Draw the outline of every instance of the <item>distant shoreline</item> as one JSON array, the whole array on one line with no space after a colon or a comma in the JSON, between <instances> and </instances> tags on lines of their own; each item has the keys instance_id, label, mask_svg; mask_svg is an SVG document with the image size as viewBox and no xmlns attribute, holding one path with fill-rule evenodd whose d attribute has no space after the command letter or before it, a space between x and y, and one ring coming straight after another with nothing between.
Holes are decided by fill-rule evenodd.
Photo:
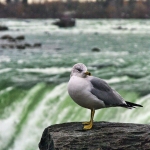
<instances>
[{"instance_id":1,"label":"distant shoreline","mask_svg":"<svg viewBox=\"0 0 150 150\"><path fill-rule=\"evenodd\" d=\"M33 19L38 18L60 18L65 11L70 12L72 13L72 17L76 18L89 19L101 19L99 18L108 19L149 19L150 17L150 3L148 0L146 1L138 0L140 1L131 1L133 0L125 1L121 0L116 2L117 1L111 0L112 1L105 0L107 1L87 2L70 1L66 2L56 1L51 2L39 3L35 3L28 5L29 4L24 4L20 2L16 3L10 3L4 4L0 3L0 18L19 18L24 19L29 18Z\"/></svg>"}]
</instances>

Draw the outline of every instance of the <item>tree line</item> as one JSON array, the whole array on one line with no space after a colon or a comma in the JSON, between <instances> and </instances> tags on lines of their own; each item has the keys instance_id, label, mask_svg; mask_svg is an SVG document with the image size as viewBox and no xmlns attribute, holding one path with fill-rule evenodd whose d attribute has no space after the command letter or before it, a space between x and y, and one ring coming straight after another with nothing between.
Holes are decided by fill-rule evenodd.
<instances>
[{"instance_id":1,"label":"tree line","mask_svg":"<svg viewBox=\"0 0 150 150\"><path fill-rule=\"evenodd\" d=\"M22 3L17 0L16 0L12 2L11 0L6 0L6 4L0 3L0 17L3 18L59 18L63 13L67 11L74 12L74 17L77 18L150 18L150 0L144 0L146 1L140 0L98 0L94 2L92 1L78 2L80 1L73 1L69 0L65 2L61 1L53 1L49 2L47 1L43 3L36 3L28 4L28 0L22 0Z\"/></svg>"}]
</instances>

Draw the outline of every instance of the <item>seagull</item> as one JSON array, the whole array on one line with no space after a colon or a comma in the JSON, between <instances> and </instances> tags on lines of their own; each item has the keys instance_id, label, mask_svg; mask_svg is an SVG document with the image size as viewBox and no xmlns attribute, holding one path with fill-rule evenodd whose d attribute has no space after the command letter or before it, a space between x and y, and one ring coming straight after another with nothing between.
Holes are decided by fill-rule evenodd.
<instances>
[{"instance_id":1,"label":"seagull","mask_svg":"<svg viewBox=\"0 0 150 150\"><path fill-rule=\"evenodd\" d=\"M137 104L126 101L122 98L118 92L113 89L103 80L99 78L90 75L92 74L88 71L87 72L87 67L82 63L78 63L73 66L70 76L70 79L68 83L68 92L70 96L76 103L82 107L86 108L91 110L91 117L89 122L83 122L83 130L87 130L91 129L93 125L93 121L95 110L103 108L114 107L122 107L132 109L130 108L140 107L144 107L141 105Z\"/></svg>"}]
</instances>

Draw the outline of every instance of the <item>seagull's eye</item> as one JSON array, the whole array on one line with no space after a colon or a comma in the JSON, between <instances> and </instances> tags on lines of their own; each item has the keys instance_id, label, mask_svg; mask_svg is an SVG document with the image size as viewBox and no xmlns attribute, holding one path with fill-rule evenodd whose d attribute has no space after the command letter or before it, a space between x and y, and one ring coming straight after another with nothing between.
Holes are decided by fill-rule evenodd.
<instances>
[{"instance_id":1,"label":"seagull's eye","mask_svg":"<svg viewBox=\"0 0 150 150\"><path fill-rule=\"evenodd\" d=\"M82 72L82 69L78 68L76 69L80 72Z\"/></svg>"}]
</instances>

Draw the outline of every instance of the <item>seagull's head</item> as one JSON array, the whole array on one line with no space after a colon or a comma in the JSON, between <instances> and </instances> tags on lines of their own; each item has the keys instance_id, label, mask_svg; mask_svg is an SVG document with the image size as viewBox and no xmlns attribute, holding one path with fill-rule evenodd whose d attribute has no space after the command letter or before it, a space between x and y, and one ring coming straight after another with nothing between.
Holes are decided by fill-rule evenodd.
<instances>
[{"instance_id":1,"label":"seagull's head","mask_svg":"<svg viewBox=\"0 0 150 150\"><path fill-rule=\"evenodd\" d=\"M77 76L83 78L87 77L89 75L90 77L91 73L87 71L87 67L83 64L82 63L78 63L74 65L72 69L70 77L71 76Z\"/></svg>"}]
</instances>

